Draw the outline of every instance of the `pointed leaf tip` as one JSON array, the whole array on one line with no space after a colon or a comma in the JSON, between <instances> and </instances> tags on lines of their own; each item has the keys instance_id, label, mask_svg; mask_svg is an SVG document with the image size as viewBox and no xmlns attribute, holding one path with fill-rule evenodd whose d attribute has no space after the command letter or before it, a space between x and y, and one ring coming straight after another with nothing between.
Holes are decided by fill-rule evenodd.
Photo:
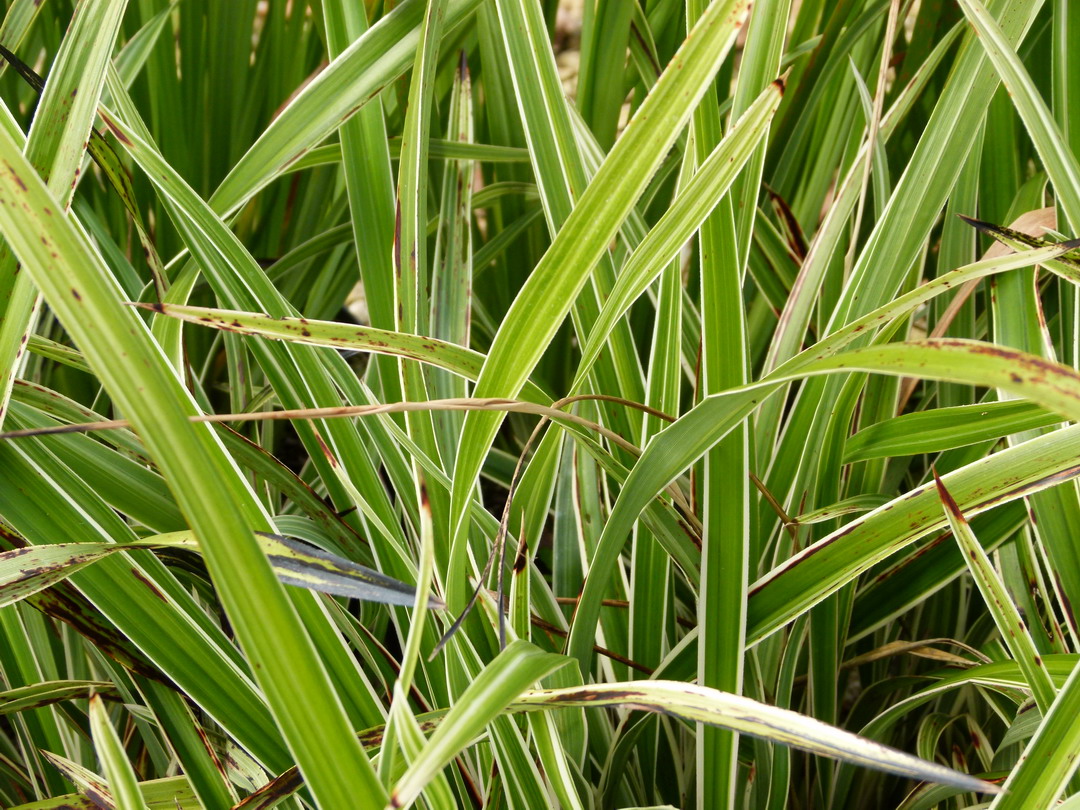
<instances>
[{"instance_id":1,"label":"pointed leaf tip","mask_svg":"<svg viewBox=\"0 0 1080 810\"><path fill-rule=\"evenodd\" d=\"M949 513L959 520L964 521L965 519L957 503L938 474L936 468L932 468L932 472L937 490L942 501Z\"/></svg>"},{"instance_id":2,"label":"pointed leaf tip","mask_svg":"<svg viewBox=\"0 0 1080 810\"><path fill-rule=\"evenodd\" d=\"M962 220L978 230L987 233L995 233L999 231L999 227L993 224L958 212L957 216Z\"/></svg>"}]
</instances>

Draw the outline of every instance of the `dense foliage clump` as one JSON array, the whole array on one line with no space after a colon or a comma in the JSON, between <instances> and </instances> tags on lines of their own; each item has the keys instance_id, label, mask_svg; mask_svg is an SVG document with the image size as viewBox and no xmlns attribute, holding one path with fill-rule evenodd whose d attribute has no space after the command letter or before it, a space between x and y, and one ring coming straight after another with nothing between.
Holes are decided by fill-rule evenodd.
<instances>
[{"instance_id":1,"label":"dense foliage clump","mask_svg":"<svg viewBox=\"0 0 1080 810\"><path fill-rule=\"evenodd\" d=\"M1076 234L1080 223L1080 17L1076 3L1019 0L264 0L6 0L0 39L0 806L20 808L617 808L1080 807L1080 625L1080 488L1080 300Z\"/></svg>"}]
</instances>

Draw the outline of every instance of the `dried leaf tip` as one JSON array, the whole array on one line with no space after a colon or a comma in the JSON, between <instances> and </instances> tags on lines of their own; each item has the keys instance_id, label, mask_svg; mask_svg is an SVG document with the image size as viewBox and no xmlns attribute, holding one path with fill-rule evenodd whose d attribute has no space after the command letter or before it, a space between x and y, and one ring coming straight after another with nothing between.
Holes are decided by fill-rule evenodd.
<instances>
[{"instance_id":1,"label":"dried leaf tip","mask_svg":"<svg viewBox=\"0 0 1080 810\"><path fill-rule=\"evenodd\" d=\"M33 69L20 59L11 51L0 45L0 54L35 91L40 94L44 88L44 80Z\"/></svg>"},{"instance_id":2,"label":"dried leaf tip","mask_svg":"<svg viewBox=\"0 0 1080 810\"><path fill-rule=\"evenodd\" d=\"M932 472L937 489L941 500L948 512L955 517L964 520L963 515L957 503L946 487L944 483L936 471L936 468L932 468Z\"/></svg>"},{"instance_id":3,"label":"dried leaf tip","mask_svg":"<svg viewBox=\"0 0 1080 810\"><path fill-rule=\"evenodd\" d=\"M1027 240L1034 239L1029 235L1008 229L1001 226L958 213L958 217L979 231L995 237L1020 238ZM1080 237L1059 242L1063 248L1070 249L1080 248ZM1031 245L1049 246L1049 242L1041 241L1030 241Z\"/></svg>"},{"instance_id":4,"label":"dried leaf tip","mask_svg":"<svg viewBox=\"0 0 1080 810\"><path fill-rule=\"evenodd\" d=\"M988 222L984 221L958 213L957 216L970 225L980 231L988 233L999 233L1001 228Z\"/></svg>"}]
</instances>

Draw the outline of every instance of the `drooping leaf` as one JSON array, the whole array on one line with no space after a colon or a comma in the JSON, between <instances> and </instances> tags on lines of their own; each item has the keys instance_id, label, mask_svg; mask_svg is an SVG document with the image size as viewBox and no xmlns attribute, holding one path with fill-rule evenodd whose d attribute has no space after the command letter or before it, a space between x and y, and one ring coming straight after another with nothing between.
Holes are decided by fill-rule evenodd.
<instances>
[{"instance_id":1,"label":"drooping leaf","mask_svg":"<svg viewBox=\"0 0 1080 810\"><path fill-rule=\"evenodd\" d=\"M255 536L280 581L286 584L335 595L392 605L412 606L414 600L414 589L404 583L303 542L279 535L261 532ZM186 548L198 550L198 545L190 532L178 532L125 544L77 543L29 546L0 553L0 607L11 604L60 582L86 566L117 552L139 549ZM433 596L427 605L431 608L442 608L442 602Z\"/></svg>"}]
</instances>

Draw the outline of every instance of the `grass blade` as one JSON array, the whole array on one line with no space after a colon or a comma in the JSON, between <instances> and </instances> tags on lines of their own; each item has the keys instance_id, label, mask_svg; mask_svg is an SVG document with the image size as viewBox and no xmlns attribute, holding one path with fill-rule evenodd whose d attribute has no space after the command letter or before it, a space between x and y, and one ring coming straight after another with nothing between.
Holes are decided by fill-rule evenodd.
<instances>
[{"instance_id":1,"label":"grass blade","mask_svg":"<svg viewBox=\"0 0 1080 810\"><path fill-rule=\"evenodd\" d=\"M99 695L95 695L90 698L90 721L95 747L102 763L117 810L148 810L139 788L137 778L121 742L109 718L103 702Z\"/></svg>"}]
</instances>

